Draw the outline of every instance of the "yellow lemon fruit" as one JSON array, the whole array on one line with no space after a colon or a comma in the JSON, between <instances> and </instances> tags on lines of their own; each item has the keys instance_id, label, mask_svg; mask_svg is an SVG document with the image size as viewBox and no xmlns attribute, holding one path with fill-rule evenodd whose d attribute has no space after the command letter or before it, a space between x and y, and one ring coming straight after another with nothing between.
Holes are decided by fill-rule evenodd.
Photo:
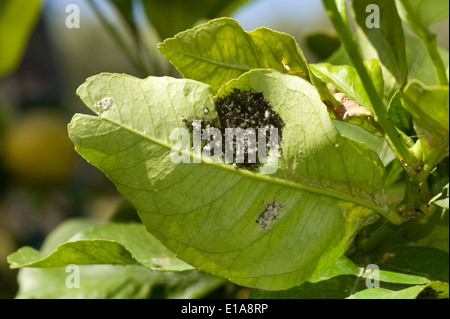
<instances>
[{"instance_id":1,"label":"yellow lemon fruit","mask_svg":"<svg viewBox=\"0 0 450 319\"><path fill-rule=\"evenodd\" d=\"M40 111L40 112L27 114L19 120L17 124L12 126L10 130L4 135L2 150L5 168L16 177L23 182L35 185L49 186L61 183L67 180L70 176L72 172L75 156L74 148L68 136L66 127L67 123L59 116L53 113Z\"/></svg>"}]
</instances>

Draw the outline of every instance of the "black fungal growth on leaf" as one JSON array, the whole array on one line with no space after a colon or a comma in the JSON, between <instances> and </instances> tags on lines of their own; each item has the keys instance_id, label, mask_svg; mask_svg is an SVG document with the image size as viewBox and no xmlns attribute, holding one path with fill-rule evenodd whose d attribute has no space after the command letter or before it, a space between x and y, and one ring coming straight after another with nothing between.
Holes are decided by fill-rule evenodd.
<instances>
[{"instance_id":1,"label":"black fungal growth on leaf","mask_svg":"<svg viewBox=\"0 0 450 319\"><path fill-rule=\"evenodd\" d=\"M263 94L250 91L243 91L233 87L232 93L226 96L217 98L215 102L215 108L217 112L217 118L211 120L197 119L201 121L201 135L206 128L213 127L219 129L222 135L222 157L225 153L225 140L226 128L239 128L244 131L248 129L254 129L257 136L258 129L262 128L266 129L266 153L268 153L269 145L270 128L278 128L278 138L277 145L281 145L282 135L282 130L284 123L280 116L274 111L269 103L264 98ZM257 155L256 162L249 162L248 157L249 150L247 142L245 143L244 152L244 163L238 163L232 164L238 168L246 168L252 170L256 169L261 164ZM193 132L193 122L189 122L183 118L185 124L191 133ZM233 154L236 154L236 142L234 139L233 144ZM206 116L209 112L209 110L206 106L203 111ZM202 148L209 142L202 140ZM256 142L256 151L258 148L258 139ZM277 151L281 154L281 148Z\"/></svg>"},{"instance_id":2,"label":"black fungal growth on leaf","mask_svg":"<svg viewBox=\"0 0 450 319\"><path fill-rule=\"evenodd\" d=\"M263 94L249 91L242 91L236 88L233 88L233 92L229 95L216 100L215 107L218 113L221 128L243 128L241 129L253 128L253 129L274 127L280 129L284 126L284 123L279 115L274 111L270 105L264 98ZM281 129L279 135L281 140Z\"/></svg>"},{"instance_id":3,"label":"black fungal growth on leaf","mask_svg":"<svg viewBox=\"0 0 450 319\"><path fill-rule=\"evenodd\" d=\"M282 130L284 123L280 116L273 110L271 106L264 98L263 94L250 91L242 91L234 87L232 93L224 97L219 97L215 103L215 108L218 114L218 120L220 124L219 128L224 136L225 134L225 128L240 128L244 130L250 128L254 129L257 134L259 128L265 128L267 133L267 137L269 137L269 128L278 128L278 138L277 145L280 145L282 137ZM248 157L248 150L246 145L244 153L245 162L236 164L237 168L245 167L250 169L254 169L260 165L258 157L256 159L256 163L249 163L247 159ZM258 149L258 140L255 148Z\"/></svg>"},{"instance_id":4,"label":"black fungal growth on leaf","mask_svg":"<svg viewBox=\"0 0 450 319\"><path fill-rule=\"evenodd\" d=\"M278 210L282 208L285 205L281 202L273 202L267 205L266 204L264 211L259 211L259 219L255 222L261 225L261 226L264 230L268 230L269 228L270 223L278 218Z\"/></svg>"}]
</instances>

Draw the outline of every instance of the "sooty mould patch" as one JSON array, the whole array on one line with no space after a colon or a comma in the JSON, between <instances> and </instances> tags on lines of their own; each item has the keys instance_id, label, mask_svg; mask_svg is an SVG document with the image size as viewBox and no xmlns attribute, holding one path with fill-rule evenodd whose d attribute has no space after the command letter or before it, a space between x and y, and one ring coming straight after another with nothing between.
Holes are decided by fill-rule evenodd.
<instances>
[{"instance_id":1,"label":"sooty mould patch","mask_svg":"<svg viewBox=\"0 0 450 319\"><path fill-rule=\"evenodd\" d=\"M281 145L282 135L282 130L284 123L280 116L274 111L268 101L265 100L263 94L251 91L243 91L233 87L231 94L223 97L218 97L215 102L215 108L217 112L217 117L212 120L208 120L197 118L197 120L201 120L201 133L203 134L204 130L209 127L214 127L219 129L222 135L223 140L225 140L225 128L240 128L244 130L251 128L257 133L259 128L265 128L267 134L271 128L278 128L278 138L277 145ZM257 155L255 164L248 161L248 146L246 142L244 152L244 163L234 163L233 166L237 168L243 168L254 170L261 164ZM191 133L193 132L193 122L188 121L183 117L183 121ZM211 111L205 106L203 110L205 116ZM225 155L225 143L222 143L222 155ZM234 155L236 152L236 142L233 140L233 147ZM202 148L209 142L202 140ZM267 143L266 152L271 144ZM258 140L255 148L258 149Z\"/></svg>"},{"instance_id":2,"label":"sooty mould patch","mask_svg":"<svg viewBox=\"0 0 450 319\"><path fill-rule=\"evenodd\" d=\"M243 91L233 87L231 94L217 99L215 103L215 107L217 111L222 135L225 135L225 128L240 128L244 130L251 128L256 132L260 128L265 128L266 132L272 128L278 128L278 138L277 145L281 145L282 135L282 130L284 123L280 116L274 111L268 101L265 100L263 93L250 91ZM236 163L235 167L240 168L246 168L252 170L256 169L260 164L258 156L255 163L249 162L248 158L249 154L248 145L245 145L244 152L244 163ZM234 153L236 150L235 141L233 147ZM258 140L256 143L256 149L258 149ZM269 144L265 147L267 152Z\"/></svg>"},{"instance_id":3,"label":"sooty mould patch","mask_svg":"<svg viewBox=\"0 0 450 319\"><path fill-rule=\"evenodd\" d=\"M279 209L280 209L284 206L284 202L277 202L275 201L271 203L267 205L266 204L264 211L259 211L259 216L257 221L256 221L264 230L268 230L271 223L273 221L277 219L279 215L278 214Z\"/></svg>"},{"instance_id":4,"label":"sooty mould patch","mask_svg":"<svg viewBox=\"0 0 450 319\"><path fill-rule=\"evenodd\" d=\"M217 111L220 124L224 134L225 128L240 128L244 129L251 128L255 129L262 128L276 128L280 129L284 127L284 123L280 116L273 110L271 106L264 98L263 94L250 91L242 91L234 87L232 93L226 96L218 98L215 103L215 107ZM279 138L282 138L281 132L279 132Z\"/></svg>"}]
</instances>

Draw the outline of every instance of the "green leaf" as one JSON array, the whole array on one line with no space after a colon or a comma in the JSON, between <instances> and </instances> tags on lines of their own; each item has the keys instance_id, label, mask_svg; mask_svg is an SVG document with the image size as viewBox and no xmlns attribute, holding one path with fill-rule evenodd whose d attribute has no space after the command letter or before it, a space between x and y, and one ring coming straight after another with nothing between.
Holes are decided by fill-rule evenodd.
<instances>
[{"instance_id":1,"label":"green leaf","mask_svg":"<svg viewBox=\"0 0 450 319\"><path fill-rule=\"evenodd\" d=\"M165 248L152 236L147 232L142 224L116 224L98 225L77 233L50 251L53 242L62 238L58 235L52 235L43 249L47 253L41 253L30 247L24 247L7 257L11 268L32 267L45 268L66 266L70 264L85 265L99 264L140 265L154 270L171 271L180 271L194 268L179 260L169 251ZM69 227L80 227L76 222L63 227L64 232ZM59 230L56 234L62 233Z\"/></svg>"},{"instance_id":2,"label":"green leaf","mask_svg":"<svg viewBox=\"0 0 450 319\"><path fill-rule=\"evenodd\" d=\"M443 86L427 87L418 81L411 81L405 89L402 99L404 103L404 106L412 116L416 123L425 129L431 132L441 128L445 129L447 132L449 129L449 106L448 87Z\"/></svg>"},{"instance_id":3,"label":"green leaf","mask_svg":"<svg viewBox=\"0 0 450 319\"><path fill-rule=\"evenodd\" d=\"M410 34L406 34L406 49L408 68L408 80L416 79L419 80L428 86L433 86L438 85L438 83L432 61L423 42L415 36ZM448 67L449 63L449 54L445 49L439 48L438 49L440 56L443 61L445 66Z\"/></svg>"},{"instance_id":4,"label":"green leaf","mask_svg":"<svg viewBox=\"0 0 450 319\"><path fill-rule=\"evenodd\" d=\"M383 68L383 74L389 88L393 87L397 88L405 83L407 76L407 68L405 48L405 39L402 24L396 9L395 2L391 0L361 0L352 2L355 19L357 23L358 37L363 53L364 59L378 59ZM371 18L370 13L366 13L368 5L375 5L379 10L379 16L376 16L377 11L374 12L375 17L379 22L379 26L371 27L367 23ZM394 85L391 81L395 81Z\"/></svg>"},{"instance_id":5,"label":"green leaf","mask_svg":"<svg viewBox=\"0 0 450 319\"><path fill-rule=\"evenodd\" d=\"M202 19L212 19L217 17L229 15L240 6L250 0L192 0L188 2L181 0L168 0L164 1L152 0L143 0L146 16L159 34L162 39L174 36L177 33L192 27Z\"/></svg>"},{"instance_id":6,"label":"green leaf","mask_svg":"<svg viewBox=\"0 0 450 319\"><path fill-rule=\"evenodd\" d=\"M359 104L372 110L373 108L372 104L365 90L361 80L355 68L345 65L334 66L328 63L322 63L318 64L314 64L310 65L313 72L324 80L334 85L342 92L346 94ZM372 59L372 60L364 62L370 76L378 93L382 96L383 95L384 85L383 76L378 61Z\"/></svg>"},{"instance_id":7,"label":"green leaf","mask_svg":"<svg viewBox=\"0 0 450 319\"><path fill-rule=\"evenodd\" d=\"M229 279L241 285L271 289L286 289L307 279L315 272L328 266L344 253L359 229L376 218L374 211L392 218L385 205L383 186L383 166L377 155L366 145L342 137L334 127L315 88L300 77L280 73L273 70L254 70L229 83L221 89L218 96L225 96L235 88L260 92L284 121L282 145L283 156L274 175L265 175L249 170L235 169L231 165L206 161L199 163L174 163L169 157L175 142L170 140L171 130L184 127L183 116L188 123L197 117L210 122L216 115L213 98L213 92L209 86L192 80L150 77L144 80L125 75L103 74L91 78L79 88L78 93L83 101L98 117L76 114L69 125L69 134L78 151L87 161L101 169L137 210L148 230L181 259L200 269ZM284 204L277 219L266 229L257 223L259 214L274 202ZM110 98L107 109L98 107L105 98ZM203 113L206 106L209 110L208 114Z\"/></svg>"},{"instance_id":8,"label":"green leaf","mask_svg":"<svg viewBox=\"0 0 450 319\"><path fill-rule=\"evenodd\" d=\"M402 97L402 103L404 107L411 115L413 119L415 128L420 141L423 154L423 162L429 167L433 167L444 158L448 156L449 148L449 90L448 86L441 86L427 87L420 82L412 80L405 88Z\"/></svg>"},{"instance_id":9,"label":"green leaf","mask_svg":"<svg viewBox=\"0 0 450 319\"><path fill-rule=\"evenodd\" d=\"M316 275L310 280L301 285L284 291L274 292L257 289L253 289L249 298L256 299L336 299L353 298L363 291L373 291L373 289L394 289L398 290L403 289L411 285L419 285L423 288L431 282L428 279L420 276L396 272L392 272L381 269L375 273L368 268L358 266L349 259L345 257L341 257L337 262L324 271ZM367 280L371 285L375 278L378 282L381 288L375 288L367 289ZM394 290L387 290L392 292Z\"/></svg>"},{"instance_id":10,"label":"green leaf","mask_svg":"<svg viewBox=\"0 0 450 319\"><path fill-rule=\"evenodd\" d=\"M368 289L358 292L352 296L352 299L447 299L449 295L449 287L448 283L436 282L432 282L426 285L416 286L397 291L394 291L386 289L376 288Z\"/></svg>"},{"instance_id":11,"label":"green leaf","mask_svg":"<svg viewBox=\"0 0 450 319\"><path fill-rule=\"evenodd\" d=\"M430 31L429 27L436 22L448 16L449 10L449 5L448 1L442 0L434 0L425 2L421 0L397 0L396 3L399 9L399 13L402 19L410 28L414 32L420 37L424 44L432 62L437 78L438 84L448 86L448 82L445 64L437 47L437 39L436 34Z\"/></svg>"},{"instance_id":12,"label":"green leaf","mask_svg":"<svg viewBox=\"0 0 450 319\"><path fill-rule=\"evenodd\" d=\"M49 254L55 250L62 243L67 241L76 234L83 232L93 227L103 224L102 222L89 219L79 218L74 218L66 221L62 223L48 234L39 251L43 254Z\"/></svg>"},{"instance_id":13,"label":"green leaf","mask_svg":"<svg viewBox=\"0 0 450 319\"><path fill-rule=\"evenodd\" d=\"M21 268L18 275L19 290L15 298L22 299L145 299L149 298L166 299L185 299L202 298L223 284L223 279L202 273L196 270L177 272L165 272L155 271L136 265L85 265L79 267L79 288L69 288L65 283L70 280L71 271L66 271L66 267L58 268Z\"/></svg>"},{"instance_id":14,"label":"green leaf","mask_svg":"<svg viewBox=\"0 0 450 319\"><path fill-rule=\"evenodd\" d=\"M264 60L262 54L253 42L251 38L241 27L236 21L226 18L221 18L187 31L178 34L173 38L167 39L157 47L163 55L177 68L184 77L196 80L210 85L216 91L227 81L237 77L253 68L259 68L265 66Z\"/></svg>"},{"instance_id":15,"label":"green leaf","mask_svg":"<svg viewBox=\"0 0 450 319\"><path fill-rule=\"evenodd\" d=\"M395 157L386 141L383 137L376 136L363 129L362 127L349 123L343 121L333 120L333 123L338 130L340 134L348 138L358 141L367 145L378 154L384 165L386 168L395 158Z\"/></svg>"},{"instance_id":16,"label":"green leaf","mask_svg":"<svg viewBox=\"0 0 450 319\"><path fill-rule=\"evenodd\" d=\"M140 222L140 219L136 210L128 201L124 199L119 205L112 216L111 216L110 220L114 222Z\"/></svg>"},{"instance_id":17,"label":"green leaf","mask_svg":"<svg viewBox=\"0 0 450 319\"><path fill-rule=\"evenodd\" d=\"M412 246L435 248L449 253L449 213L441 214L438 210L430 216L406 222L401 225L397 225L387 224L381 220L365 228L361 231L355 244L355 251L351 258L357 262L365 262L369 259L371 263L376 263L385 256L390 256L390 249L399 249L399 247Z\"/></svg>"},{"instance_id":18,"label":"green leaf","mask_svg":"<svg viewBox=\"0 0 450 319\"><path fill-rule=\"evenodd\" d=\"M436 166L428 177L427 182L430 192L433 197L430 203L434 203L434 204L443 208L449 209L449 158L447 157Z\"/></svg>"},{"instance_id":19,"label":"green leaf","mask_svg":"<svg viewBox=\"0 0 450 319\"><path fill-rule=\"evenodd\" d=\"M29 37L39 16L41 5L41 0L3 0L0 4L0 77L12 71L17 67L21 60Z\"/></svg>"},{"instance_id":20,"label":"green leaf","mask_svg":"<svg viewBox=\"0 0 450 319\"><path fill-rule=\"evenodd\" d=\"M437 195L429 201L432 203L443 208L449 209L449 198L450 192L449 187L449 183L447 183L443 188L441 193Z\"/></svg>"},{"instance_id":21,"label":"green leaf","mask_svg":"<svg viewBox=\"0 0 450 319\"><path fill-rule=\"evenodd\" d=\"M376 262L380 267L389 271L415 275L427 278L431 280L435 280L449 282L449 253L435 248L416 246L394 246L382 252L380 251L378 257L375 252L373 258L379 258Z\"/></svg>"},{"instance_id":22,"label":"green leaf","mask_svg":"<svg viewBox=\"0 0 450 319\"><path fill-rule=\"evenodd\" d=\"M308 79L310 78L310 72L306 58L303 53L298 44L293 37L285 33L275 31L262 27L247 33L250 37L255 46L261 53L265 65L260 65L261 68L268 67L283 72L290 72L299 75Z\"/></svg>"},{"instance_id":23,"label":"green leaf","mask_svg":"<svg viewBox=\"0 0 450 319\"><path fill-rule=\"evenodd\" d=\"M70 288L73 283L75 273L73 268L60 267L54 268L23 268L19 270L18 277L19 289L16 298L22 299L71 299L75 298L88 299L119 299L123 298L130 299L153 298L201 298L224 283L223 279L205 274L196 270L177 272L156 271L137 265L75 265L71 263L71 267L78 266L79 288ZM108 225L86 219L71 219L61 224L46 237L39 254L49 254L68 239L80 237L84 234L95 236L99 231L105 233ZM138 231L136 240L142 239ZM151 249L147 255L147 259L151 257ZM123 235L124 231L118 231Z\"/></svg>"},{"instance_id":24,"label":"green leaf","mask_svg":"<svg viewBox=\"0 0 450 319\"><path fill-rule=\"evenodd\" d=\"M352 65L352 63L344 48L342 44L341 45L329 58L324 61L324 63L329 63L333 65Z\"/></svg>"},{"instance_id":25,"label":"green leaf","mask_svg":"<svg viewBox=\"0 0 450 319\"><path fill-rule=\"evenodd\" d=\"M345 65L332 65L328 63L321 63L319 64L311 64L310 67L314 74L327 82L332 84L338 88L340 92L348 96L353 100L346 103L345 98L341 93L335 94L336 99L343 104L336 109L335 117L346 122L360 126L369 132L377 136L382 136L378 127L374 125L372 110L374 109L367 95L361 80L357 72L353 67ZM367 70L379 94L383 95L384 83L381 68L376 60L364 61ZM353 101L357 102L358 105L354 105Z\"/></svg>"},{"instance_id":26,"label":"green leaf","mask_svg":"<svg viewBox=\"0 0 450 319\"><path fill-rule=\"evenodd\" d=\"M442 20L449 15L449 2L446 0L395 0L399 14L402 19L408 26L411 30L418 34L421 33L423 28L427 29L437 22Z\"/></svg>"},{"instance_id":27,"label":"green leaf","mask_svg":"<svg viewBox=\"0 0 450 319\"><path fill-rule=\"evenodd\" d=\"M335 108L337 103L324 82L312 72L304 55L300 47L294 38L288 34L271 30L267 28L262 27L247 33L252 39L254 43L261 53L265 62L260 68L271 68L281 72L297 75L306 79L315 86L322 100L330 103L326 104Z\"/></svg>"},{"instance_id":28,"label":"green leaf","mask_svg":"<svg viewBox=\"0 0 450 319\"><path fill-rule=\"evenodd\" d=\"M356 279L351 275L341 275L315 283L306 282L297 287L282 291L272 291L257 289L253 289L248 299L344 299L350 295L353 288L354 288Z\"/></svg>"},{"instance_id":29,"label":"green leaf","mask_svg":"<svg viewBox=\"0 0 450 319\"><path fill-rule=\"evenodd\" d=\"M317 33L311 34L306 36L306 43L309 48L319 60L324 60L328 58L335 52L339 49L340 45L340 41L336 35L332 35L324 33Z\"/></svg>"},{"instance_id":30,"label":"green leaf","mask_svg":"<svg viewBox=\"0 0 450 319\"><path fill-rule=\"evenodd\" d=\"M443 281L448 282L449 278L449 261L448 248L449 250L448 214L443 214L435 213L430 217L410 221L399 226L392 225L379 223L373 224L364 229L352 249L351 258L357 262L377 264L382 269L425 277L432 281Z\"/></svg>"},{"instance_id":31,"label":"green leaf","mask_svg":"<svg viewBox=\"0 0 450 319\"><path fill-rule=\"evenodd\" d=\"M397 128L403 132L408 136L414 135L414 130L411 116L403 107L401 101L402 94L399 89L393 96L390 101L388 108L388 112L390 120L392 121Z\"/></svg>"},{"instance_id":32,"label":"green leaf","mask_svg":"<svg viewBox=\"0 0 450 319\"><path fill-rule=\"evenodd\" d=\"M409 243L409 245L424 246L439 249L448 253L449 251L449 214L445 213L441 214L436 211L430 218L423 218L415 222L405 223L403 235Z\"/></svg>"},{"instance_id":33,"label":"green leaf","mask_svg":"<svg viewBox=\"0 0 450 319\"><path fill-rule=\"evenodd\" d=\"M338 276L349 275L356 276L362 273L361 268L350 260L349 258L343 256L329 267L323 271L319 273L314 275L308 282L312 283L316 283L333 278Z\"/></svg>"},{"instance_id":34,"label":"green leaf","mask_svg":"<svg viewBox=\"0 0 450 319\"><path fill-rule=\"evenodd\" d=\"M359 267L348 258L343 256L331 266L322 272L312 277L308 282L312 283L316 283L333 278L338 276L349 275L366 279L368 278L372 278L370 269L366 269L363 267ZM379 280L384 283L402 284L407 285L426 284L430 281L425 277L420 275L389 271L389 270L382 269L378 271Z\"/></svg>"},{"instance_id":35,"label":"green leaf","mask_svg":"<svg viewBox=\"0 0 450 319\"><path fill-rule=\"evenodd\" d=\"M315 76L310 70L306 59L298 44L292 36L281 32L277 32L263 27L250 32L245 32L236 20L228 18L220 18L209 22L205 24L178 34L173 38L167 39L158 47L160 51L180 72L184 77L196 80L210 85L215 92L226 82L239 76L252 69L265 68L271 68L286 73L294 74L307 79L316 87L323 101L329 101L334 107L337 103L326 87L325 83Z\"/></svg>"}]
</instances>

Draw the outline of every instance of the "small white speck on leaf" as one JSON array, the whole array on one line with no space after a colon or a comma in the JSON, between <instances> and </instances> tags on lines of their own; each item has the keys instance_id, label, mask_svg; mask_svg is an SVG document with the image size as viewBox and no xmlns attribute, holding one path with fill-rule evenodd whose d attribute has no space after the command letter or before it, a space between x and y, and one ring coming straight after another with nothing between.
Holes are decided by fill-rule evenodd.
<instances>
[{"instance_id":1,"label":"small white speck on leaf","mask_svg":"<svg viewBox=\"0 0 450 319\"><path fill-rule=\"evenodd\" d=\"M284 68L288 71L290 71L290 68L286 61L287 60L282 59L282 61L281 61L283 65Z\"/></svg>"},{"instance_id":2,"label":"small white speck on leaf","mask_svg":"<svg viewBox=\"0 0 450 319\"><path fill-rule=\"evenodd\" d=\"M164 258L152 258L151 261L157 265L159 267L167 267L170 263L170 258L168 257Z\"/></svg>"}]
</instances>

